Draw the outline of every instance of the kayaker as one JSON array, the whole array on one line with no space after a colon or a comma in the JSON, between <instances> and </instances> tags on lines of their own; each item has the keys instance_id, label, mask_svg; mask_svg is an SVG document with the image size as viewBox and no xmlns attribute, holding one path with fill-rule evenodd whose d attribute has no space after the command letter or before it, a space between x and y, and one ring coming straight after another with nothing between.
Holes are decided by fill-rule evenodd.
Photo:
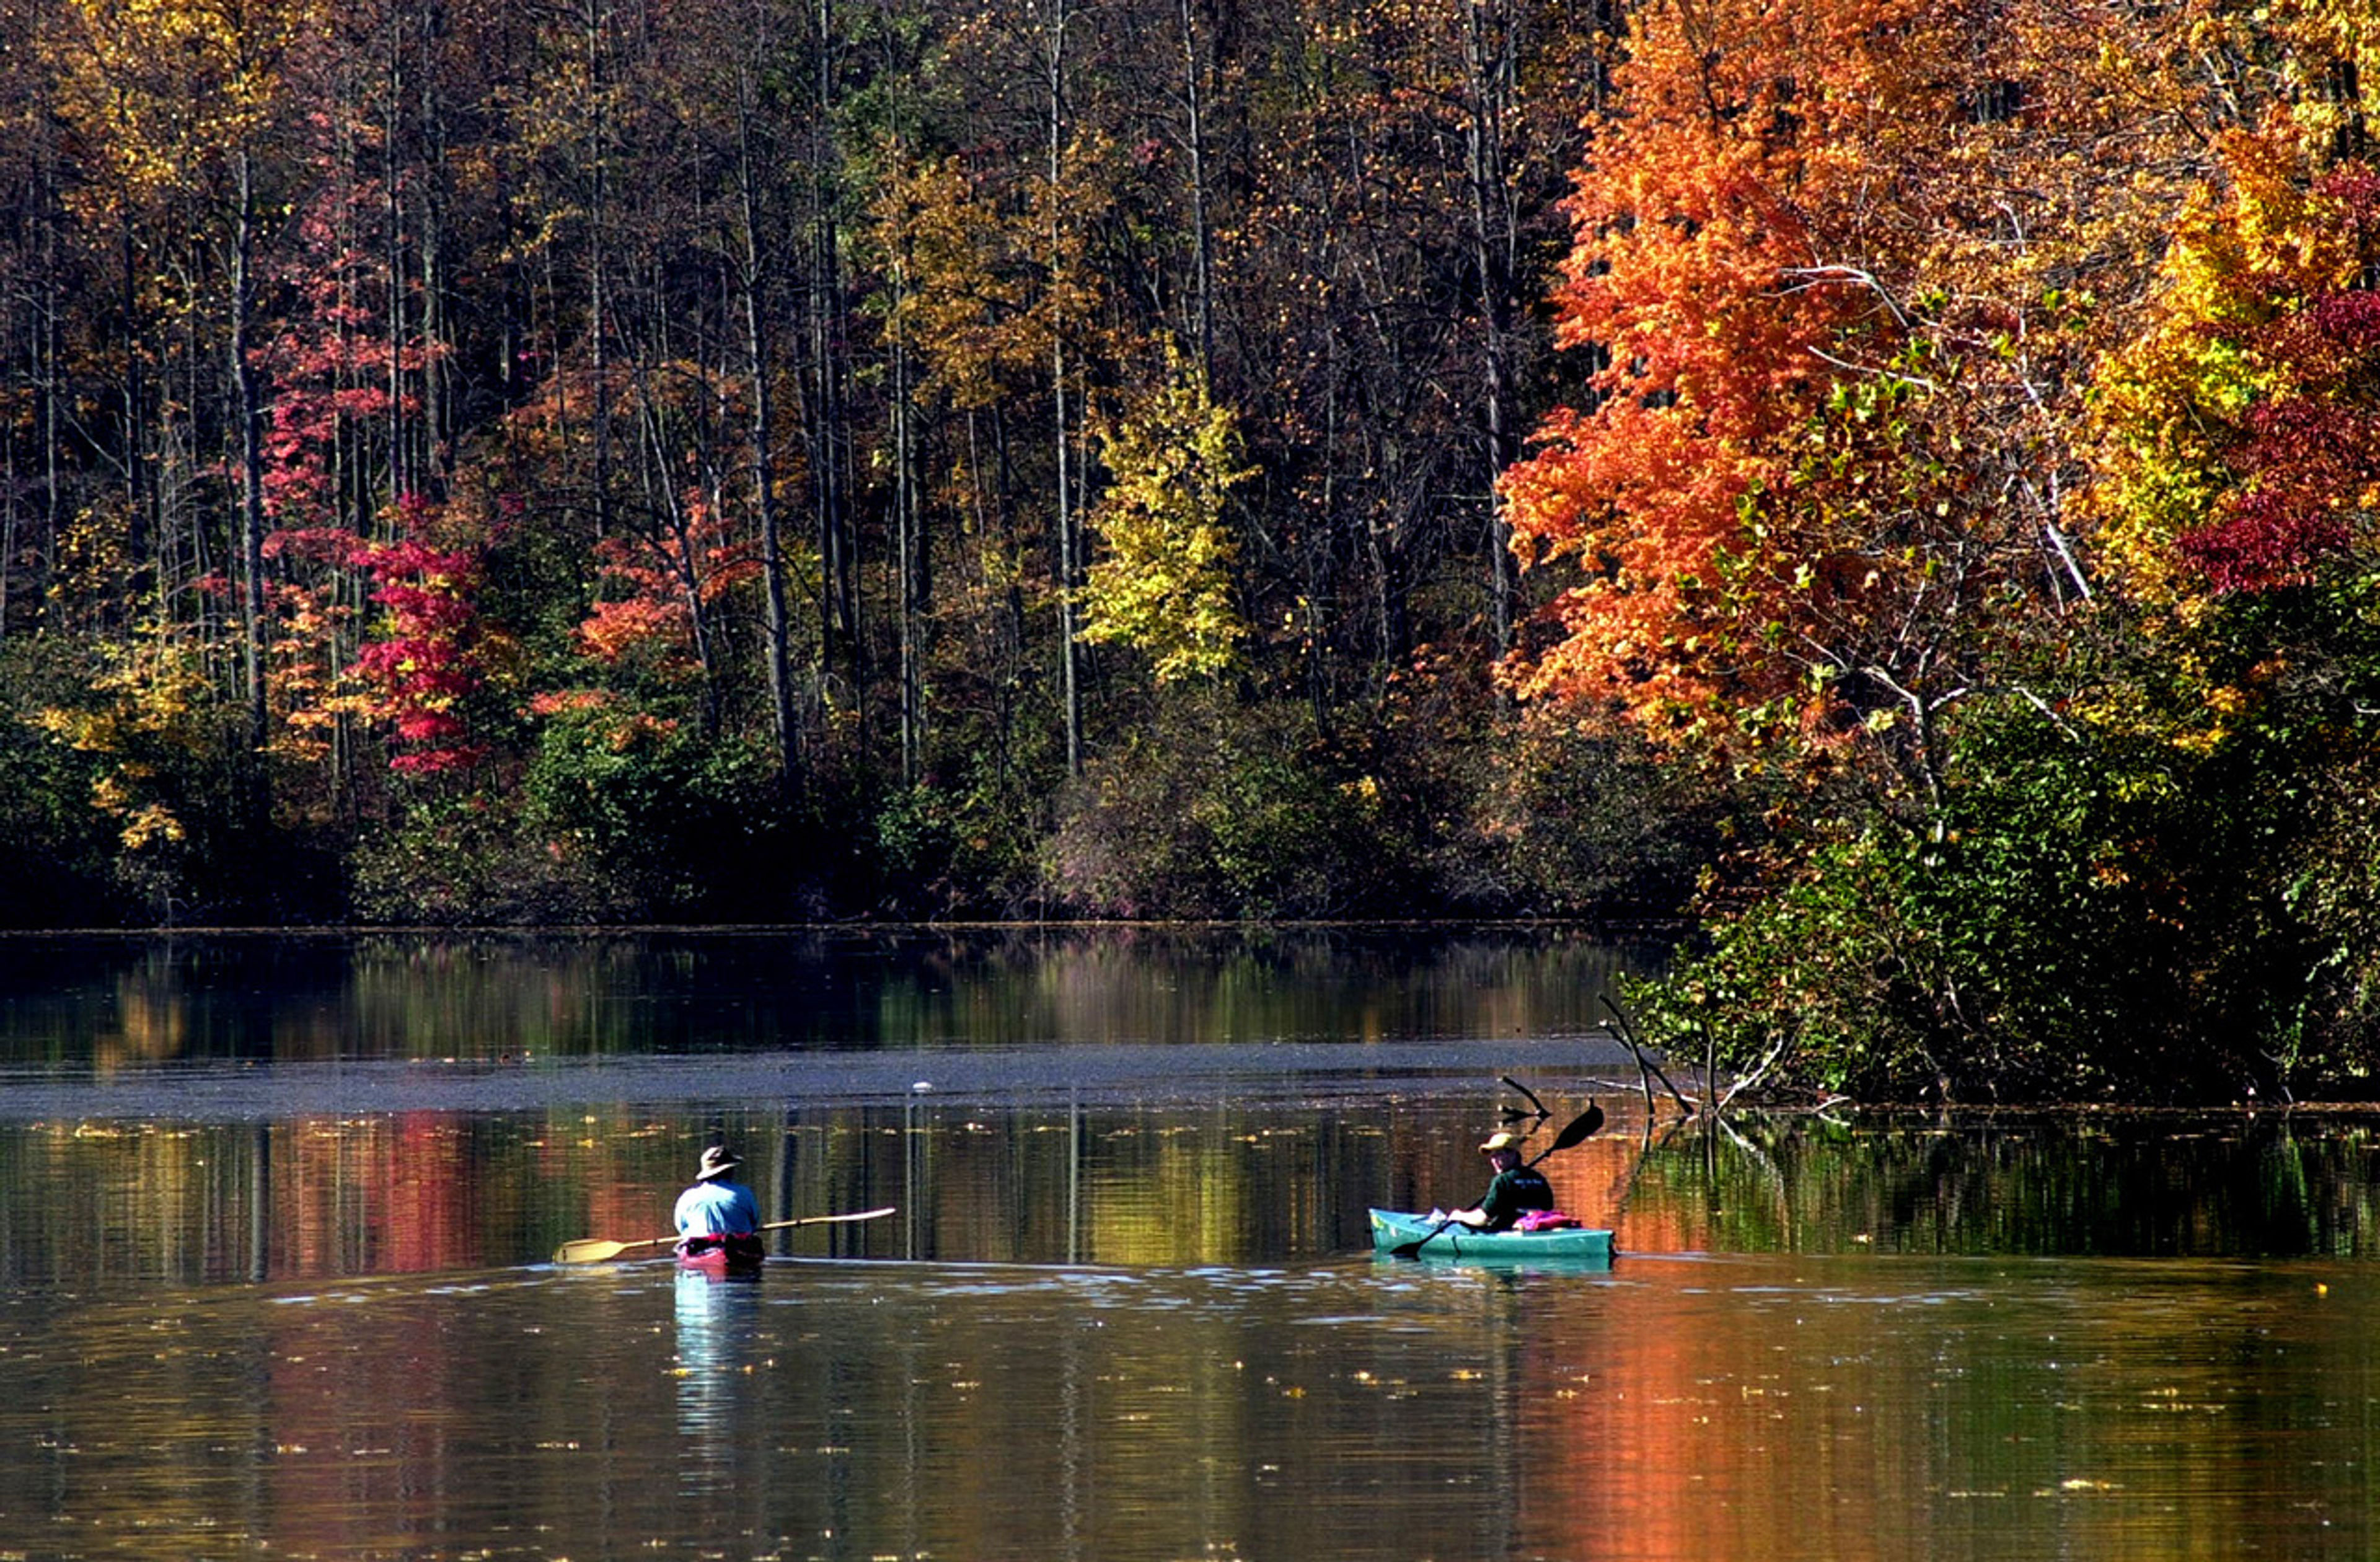
<instances>
[{"instance_id":1,"label":"kayaker","mask_svg":"<svg viewBox=\"0 0 2380 1562\"><path fill-rule=\"evenodd\" d=\"M1477 1147L1494 1167L1494 1176L1478 1206L1451 1213L1449 1221L1491 1233L1510 1229L1528 1212L1554 1210L1556 1202L1550 1185L1543 1175L1522 1162L1519 1138L1501 1130L1491 1135Z\"/></svg>"},{"instance_id":2,"label":"kayaker","mask_svg":"<svg viewBox=\"0 0 2380 1562\"><path fill-rule=\"evenodd\" d=\"M693 1257L724 1247L730 1258L758 1260L764 1255L758 1231L760 1222L757 1199L749 1188L730 1179L728 1176L741 1162L726 1146L713 1143L703 1150L695 1182L681 1194L675 1204L674 1221L681 1237L676 1248L681 1256Z\"/></svg>"}]
</instances>

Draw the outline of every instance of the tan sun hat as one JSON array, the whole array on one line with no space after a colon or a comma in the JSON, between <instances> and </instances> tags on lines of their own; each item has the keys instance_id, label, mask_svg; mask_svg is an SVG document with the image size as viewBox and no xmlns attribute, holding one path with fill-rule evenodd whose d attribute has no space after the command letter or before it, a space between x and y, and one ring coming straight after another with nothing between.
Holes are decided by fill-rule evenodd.
<instances>
[{"instance_id":1,"label":"tan sun hat","mask_svg":"<svg viewBox=\"0 0 2380 1562\"><path fill-rule=\"evenodd\" d=\"M1477 1147L1484 1153L1503 1150L1517 1150L1522 1142L1521 1139L1509 1132L1500 1131L1492 1134Z\"/></svg>"},{"instance_id":2,"label":"tan sun hat","mask_svg":"<svg viewBox=\"0 0 2380 1562\"><path fill-rule=\"evenodd\" d=\"M696 1180L709 1180L724 1175L740 1165L739 1159L724 1146L713 1144L703 1151Z\"/></svg>"}]
</instances>

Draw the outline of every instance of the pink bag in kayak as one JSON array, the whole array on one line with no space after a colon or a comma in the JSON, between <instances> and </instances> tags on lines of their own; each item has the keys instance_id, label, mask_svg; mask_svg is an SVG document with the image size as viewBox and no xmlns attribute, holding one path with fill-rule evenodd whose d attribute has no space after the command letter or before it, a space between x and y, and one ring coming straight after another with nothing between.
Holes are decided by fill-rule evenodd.
<instances>
[{"instance_id":1,"label":"pink bag in kayak","mask_svg":"<svg viewBox=\"0 0 2380 1562\"><path fill-rule=\"evenodd\" d=\"M1524 1213L1516 1223L1516 1229L1525 1232L1580 1227L1582 1223L1568 1214L1556 1210L1542 1210Z\"/></svg>"}]
</instances>

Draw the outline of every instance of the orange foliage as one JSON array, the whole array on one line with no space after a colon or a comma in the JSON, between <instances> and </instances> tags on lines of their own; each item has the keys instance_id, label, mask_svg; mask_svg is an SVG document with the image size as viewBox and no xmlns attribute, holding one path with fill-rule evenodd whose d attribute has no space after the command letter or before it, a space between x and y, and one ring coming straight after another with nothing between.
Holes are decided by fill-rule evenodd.
<instances>
[{"instance_id":1,"label":"orange foliage","mask_svg":"<svg viewBox=\"0 0 2380 1562\"><path fill-rule=\"evenodd\" d=\"M1569 207L1577 237L1554 300L1560 343L1597 355L1588 400L1545 420L1535 453L1501 486L1522 558L1578 572L1547 612L1558 639L1507 670L1524 693L1612 701L1658 736L1728 743L1767 731L1814 753L1869 738L1905 774L1937 778L1936 716L1978 687L2013 636L2035 635L2091 592L2065 506L2082 396L2092 360L2137 320L2137 300L2091 297L2094 278L2131 275L2168 231L2177 199L2204 172L2205 116L2178 43L2199 18L2094 7L2091 26L2023 2L1984 13L1905 0L1828 0L1791 7L1729 0L1664 0L1642 9L1616 86L1625 110L1601 119Z\"/></svg>"},{"instance_id":2,"label":"orange foliage","mask_svg":"<svg viewBox=\"0 0 2380 1562\"><path fill-rule=\"evenodd\" d=\"M1723 693L1757 693L1758 669L1707 653L1725 555L1745 550L1792 474L1788 435L1819 413L1846 334L1896 332L1888 305L1843 258L1876 249L1874 155L1909 126L1940 120L1947 106L1906 65L1927 43L1926 6L1908 0L1842 0L1815 6L1669 5L1647 9L1620 81L1630 110L1606 122L1569 208L1581 236L1557 295L1560 341L1603 354L1592 409L1558 410L1540 430L1541 453L1512 470L1503 488L1524 557L1574 560L1587 576L1554 609L1568 638L1520 675L1536 693L1619 692L1640 715L1705 706ZM1784 616L1782 594L1773 583L1756 611Z\"/></svg>"},{"instance_id":3,"label":"orange foliage","mask_svg":"<svg viewBox=\"0 0 2380 1562\"><path fill-rule=\"evenodd\" d=\"M762 567L747 546L731 539L726 520L698 493L685 495L674 528L601 539L594 554L602 578L613 588L629 594L596 603L577 632L581 652L606 665L635 658L647 659L670 676L690 676L697 670L696 640L697 615L735 588L756 580Z\"/></svg>"}]
</instances>

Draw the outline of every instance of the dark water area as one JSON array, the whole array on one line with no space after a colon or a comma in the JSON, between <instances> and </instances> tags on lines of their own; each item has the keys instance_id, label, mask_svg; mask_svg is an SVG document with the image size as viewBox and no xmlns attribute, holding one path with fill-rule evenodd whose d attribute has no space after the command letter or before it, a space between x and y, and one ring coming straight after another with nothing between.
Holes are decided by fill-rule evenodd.
<instances>
[{"instance_id":1,"label":"dark water area","mask_svg":"<svg viewBox=\"0 0 2380 1562\"><path fill-rule=\"evenodd\" d=\"M1659 947L1616 946L1558 930L1512 929L1429 934L1390 929L1223 931L1032 929L891 932L779 930L672 934L372 934L0 937L0 1069L105 1072L157 1063L434 1060L511 1063L594 1056L989 1048L1056 1043L1327 1043L1543 1038L1600 1031L1616 976L1658 966Z\"/></svg>"},{"instance_id":2,"label":"dark water area","mask_svg":"<svg viewBox=\"0 0 2380 1562\"><path fill-rule=\"evenodd\" d=\"M1748 1117L1712 1128L1647 1109L1599 1007L1618 975L1659 958L1517 929L1442 934L725 936L0 941L0 1556L1445 1558L2368 1556L2380 1534L2380 1217L2371 1196L2380 1120L2357 1114ZM1611 1264L1480 1266L1374 1257L1364 1211L1468 1202L1484 1180L1475 1141L1530 1103L1545 1107L1534 1146L1595 1100L1608 1126L1544 1163L1565 1208L1618 1234ZM658 1237L704 1142L732 1141L770 1218L893 1207L886 1218L780 1232L758 1282L713 1281L641 1248L601 1264L551 1262L565 1240Z\"/></svg>"}]
</instances>

